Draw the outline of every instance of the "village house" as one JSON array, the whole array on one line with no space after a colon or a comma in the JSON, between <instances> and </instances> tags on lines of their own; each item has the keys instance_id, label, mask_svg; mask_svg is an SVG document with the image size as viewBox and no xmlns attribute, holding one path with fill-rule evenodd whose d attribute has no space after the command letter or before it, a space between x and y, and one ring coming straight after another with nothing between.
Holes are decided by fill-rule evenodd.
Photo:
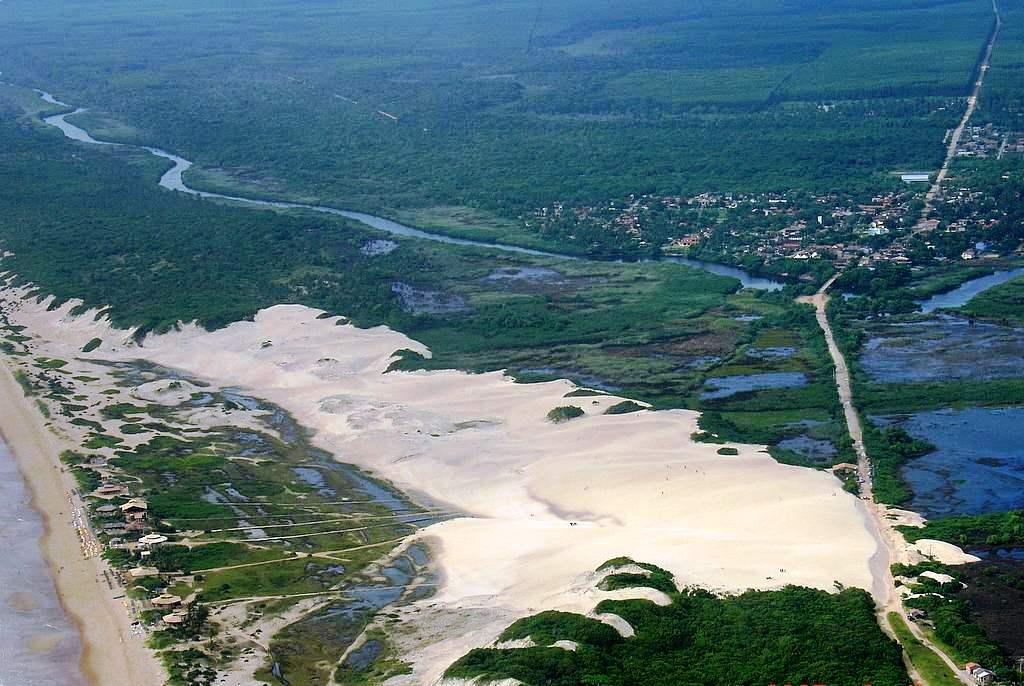
<instances>
[{"instance_id":1,"label":"village house","mask_svg":"<svg viewBox=\"0 0 1024 686\"><path fill-rule=\"evenodd\" d=\"M126 487L120 484L108 482L100 485L95 491L95 495L104 498L110 498L125 494L127 490Z\"/></svg>"},{"instance_id":2,"label":"village house","mask_svg":"<svg viewBox=\"0 0 1024 686\"><path fill-rule=\"evenodd\" d=\"M976 663L970 662L965 665L965 670L970 676L972 681L979 686L987 686L995 681L996 675L990 670L984 668Z\"/></svg>"},{"instance_id":3,"label":"village house","mask_svg":"<svg viewBox=\"0 0 1024 686\"><path fill-rule=\"evenodd\" d=\"M118 507L114 505L110 504L106 504L96 508L96 514L100 517L104 518L108 518L116 515L118 511Z\"/></svg>"}]
</instances>

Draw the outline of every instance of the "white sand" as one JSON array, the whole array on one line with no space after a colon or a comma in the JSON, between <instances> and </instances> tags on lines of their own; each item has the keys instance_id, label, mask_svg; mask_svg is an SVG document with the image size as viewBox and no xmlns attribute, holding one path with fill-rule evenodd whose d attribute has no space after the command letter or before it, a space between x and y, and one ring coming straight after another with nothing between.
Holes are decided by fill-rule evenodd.
<instances>
[{"instance_id":1,"label":"white sand","mask_svg":"<svg viewBox=\"0 0 1024 686\"><path fill-rule=\"evenodd\" d=\"M447 638L419 643L414 674L402 683L431 683L468 648L490 643L511 618L550 608L589 612L605 594L594 590L594 568L609 558L625 555L670 569L680 582L727 592L799 584L832 590L834 583L872 589L869 559L877 547L858 505L831 474L777 464L758 446L735 445L739 456L718 456L717 446L692 443L698 414L687 411L647 412L605 417L601 413L620 398L602 397L563 398L574 387L568 382L520 385L499 373L472 375L452 371L382 374L395 350L408 348L428 354L422 345L386 328L363 330L316 317L320 312L299 306L279 306L260 312L254 322L240 322L210 334L193 327L148 339L142 349L125 344L126 336L87 315L68 322L69 304L54 312L27 302L14 318L55 343L55 352L71 356L94 335L105 339L100 349L82 357L102 359L144 358L218 384L240 386L289 410L301 424L317 430L316 442L344 461L358 464L408 491L473 515L429 527L422 535L435 548L445 584L424 606L440 604L449 615L493 616L493 621L474 620L461 632L446 632ZM549 409L569 403L583 408L588 415L557 426L544 419Z\"/></svg>"},{"instance_id":2,"label":"white sand","mask_svg":"<svg viewBox=\"0 0 1024 686\"><path fill-rule=\"evenodd\" d=\"M955 545L946 542L930 539L921 539L912 544L908 545L910 564L928 560L933 560L942 564L957 565L980 561L978 557L965 552Z\"/></svg>"}]
</instances>

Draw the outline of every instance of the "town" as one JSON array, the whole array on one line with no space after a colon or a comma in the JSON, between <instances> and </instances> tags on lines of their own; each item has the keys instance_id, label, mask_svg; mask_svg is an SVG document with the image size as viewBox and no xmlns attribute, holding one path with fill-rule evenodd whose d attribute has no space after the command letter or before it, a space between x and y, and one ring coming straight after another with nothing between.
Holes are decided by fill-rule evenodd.
<instances>
[{"instance_id":1,"label":"town","mask_svg":"<svg viewBox=\"0 0 1024 686\"><path fill-rule=\"evenodd\" d=\"M557 201L522 218L527 229L549 239L581 246L591 254L631 258L649 258L674 255L695 257L813 281L817 269L809 265L830 265L834 270L882 263L913 266L994 258L1021 252L1024 235L1013 220L1013 208L1020 205L1020 164L991 180L991 169L970 166L1014 156L1018 162L1024 150L1024 133L1004 132L991 125L968 127L955 153L962 171L943 183L931 213L923 218L925 192L935 175L925 172L893 172L888 191L862 194L835 192L814 194L801 191L766 193L703 193L691 196L632 195L597 205L574 205Z\"/></svg>"}]
</instances>

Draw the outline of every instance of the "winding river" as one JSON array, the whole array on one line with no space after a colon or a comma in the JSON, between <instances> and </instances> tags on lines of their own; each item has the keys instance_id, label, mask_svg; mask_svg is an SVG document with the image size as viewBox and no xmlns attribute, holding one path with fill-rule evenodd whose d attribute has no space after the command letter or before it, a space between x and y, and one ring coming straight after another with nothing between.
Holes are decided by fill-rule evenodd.
<instances>
[{"instance_id":1,"label":"winding river","mask_svg":"<svg viewBox=\"0 0 1024 686\"><path fill-rule=\"evenodd\" d=\"M1024 267L1009 270L997 271L991 274L966 281L954 290L939 294L920 302L923 313L929 313L941 309L951 309L963 306L976 296L996 286L1000 285L1020 276L1024 276Z\"/></svg>"},{"instance_id":2,"label":"winding river","mask_svg":"<svg viewBox=\"0 0 1024 686\"><path fill-rule=\"evenodd\" d=\"M512 245L463 239L426 231L370 214L325 206L279 201L260 200L197 190L186 185L182 175L193 165L191 161L158 148L147 146L135 146L95 139L85 130L68 121L67 118L85 112L83 107L72 111L45 117L43 122L57 128L69 139L95 145L141 148L172 163L172 167L159 178L159 185L163 188L204 198L223 200L250 206L283 209L299 209L340 216L360 222L374 229L396 235L457 245L478 247L534 256L568 260L581 259L570 255L526 248ZM754 276L743 270L734 267L685 258L668 257L664 260L704 270L711 273L738 279L744 288L773 291L782 289L785 284L770 279ZM47 103L67 108L71 106L58 100L51 94L37 89L36 93Z\"/></svg>"}]
</instances>

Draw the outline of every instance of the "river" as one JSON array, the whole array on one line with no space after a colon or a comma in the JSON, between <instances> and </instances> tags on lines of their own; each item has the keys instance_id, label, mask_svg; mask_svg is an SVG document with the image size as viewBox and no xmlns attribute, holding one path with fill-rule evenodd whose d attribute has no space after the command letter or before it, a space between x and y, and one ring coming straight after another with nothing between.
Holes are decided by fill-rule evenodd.
<instances>
[{"instance_id":1,"label":"river","mask_svg":"<svg viewBox=\"0 0 1024 686\"><path fill-rule=\"evenodd\" d=\"M28 490L6 445L0 442L0 546L3 550L4 562L0 566L0 686L83 686L86 682L79 668L81 650L77 630L61 608L51 573L42 556L39 541L43 531L43 524L38 512L32 508Z\"/></svg>"},{"instance_id":2,"label":"river","mask_svg":"<svg viewBox=\"0 0 1024 686\"><path fill-rule=\"evenodd\" d=\"M512 245L457 238L412 227L376 215L324 206L278 201L259 200L197 190L188 186L182 176L192 165L191 161L158 148L147 146L133 146L95 139L85 130L67 121L67 117L86 112L82 107L73 111L45 117L44 122L59 129L67 138L89 144L110 146L139 147L172 163L172 167L161 176L158 183L163 188L204 198L217 199L251 206L284 209L299 209L341 216L360 222L377 230L400 236L423 239L455 245L470 246L528 255L566 260L576 260L581 258L565 254L531 249ZM744 288L773 291L783 289L784 283L754 276L739 268L691 259L669 257L667 261L701 269L710 273L738 279ZM63 107L72 107L44 91L35 90L45 102Z\"/></svg>"},{"instance_id":3,"label":"river","mask_svg":"<svg viewBox=\"0 0 1024 686\"><path fill-rule=\"evenodd\" d=\"M966 281L954 290L936 295L920 303L922 312L929 313L939 309L956 308L963 306L976 296L989 289L1004 283L1019 276L1024 276L1024 267L1010 270L998 271L989 275L980 277Z\"/></svg>"}]
</instances>

